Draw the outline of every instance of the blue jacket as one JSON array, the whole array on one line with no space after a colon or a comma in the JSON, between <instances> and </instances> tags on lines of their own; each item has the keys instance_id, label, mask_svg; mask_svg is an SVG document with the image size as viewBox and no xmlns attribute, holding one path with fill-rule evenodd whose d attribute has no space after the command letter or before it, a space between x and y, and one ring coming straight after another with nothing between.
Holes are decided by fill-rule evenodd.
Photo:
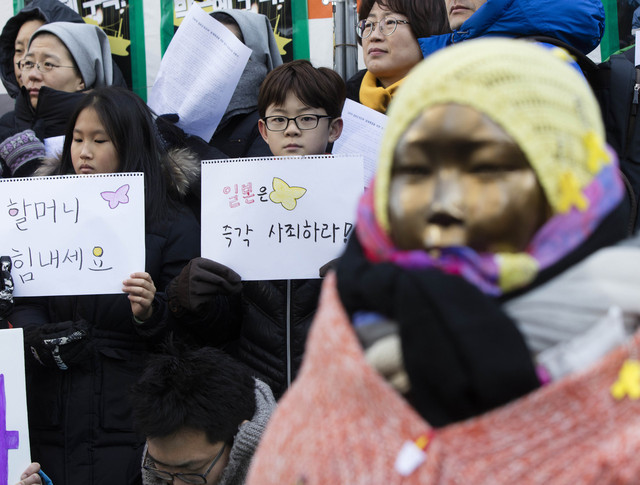
<instances>
[{"instance_id":1,"label":"blue jacket","mask_svg":"<svg viewBox=\"0 0 640 485\"><path fill-rule=\"evenodd\" d=\"M552 37L568 44L587 54L597 47L604 31L605 21L604 9L601 0L488 0L458 29L452 33L418 39L420 46L425 57L439 49L459 42L486 36L505 36L514 37L538 35Z\"/></svg>"}]
</instances>

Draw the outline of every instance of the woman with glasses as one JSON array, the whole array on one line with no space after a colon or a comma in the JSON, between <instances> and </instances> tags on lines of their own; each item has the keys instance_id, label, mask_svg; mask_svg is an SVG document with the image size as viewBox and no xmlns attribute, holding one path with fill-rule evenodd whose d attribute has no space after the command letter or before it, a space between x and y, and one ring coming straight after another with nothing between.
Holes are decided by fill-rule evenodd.
<instances>
[{"instance_id":1,"label":"woman with glasses","mask_svg":"<svg viewBox=\"0 0 640 485\"><path fill-rule=\"evenodd\" d=\"M24 58L31 35L41 26L48 23L63 21L67 22L84 23L81 16L58 0L34 0L7 21L0 35L0 77L9 97L16 99L22 85L18 62Z\"/></svg>"},{"instance_id":2,"label":"woman with glasses","mask_svg":"<svg viewBox=\"0 0 640 485\"><path fill-rule=\"evenodd\" d=\"M347 97L385 114L390 100L406 75L423 57L417 39L449 32L446 10L442 0L365 0L360 4L357 32L362 47L366 70L361 71L347 81Z\"/></svg>"},{"instance_id":3,"label":"woman with glasses","mask_svg":"<svg viewBox=\"0 0 640 485\"><path fill-rule=\"evenodd\" d=\"M38 166L44 154L44 139L63 135L70 115L86 90L113 84L113 65L107 36L99 27L83 23L55 22L41 27L31 36L25 56L18 63L23 86L17 97L14 111L6 114L0 121L0 154L3 167L3 176L30 176Z\"/></svg>"}]
</instances>

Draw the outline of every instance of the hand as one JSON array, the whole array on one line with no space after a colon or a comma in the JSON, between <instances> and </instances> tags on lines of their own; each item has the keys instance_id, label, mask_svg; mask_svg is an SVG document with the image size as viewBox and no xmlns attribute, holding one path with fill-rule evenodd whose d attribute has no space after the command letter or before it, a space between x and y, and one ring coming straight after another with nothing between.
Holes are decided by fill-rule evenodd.
<instances>
[{"instance_id":1,"label":"hand","mask_svg":"<svg viewBox=\"0 0 640 485\"><path fill-rule=\"evenodd\" d=\"M215 295L227 295L239 292L242 288L241 277L233 270L221 264L205 258L193 258L185 267L178 276L171 281L167 289L169 306L173 312L177 313L183 309L193 313L199 313L203 311Z\"/></svg>"},{"instance_id":2,"label":"hand","mask_svg":"<svg viewBox=\"0 0 640 485\"><path fill-rule=\"evenodd\" d=\"M324 278L329 271L332 270L336 270L339 259L340 258L336 258L326 263L322 266L319 269L319 277Z\"/></svg>"},{"instance_id":3,"label":"hand","mask_svg":"<svg viewBox=\"0 0 640 485\"><path fill-rule=\"evenodd\" d=\"M128 293L128 298L130 302L133 315L140 320L147 320L152 316L153 310L152 304L156 293L156 288L150 275L145 272L138 272L130 275L129 279L123 281L123 292Z\"/></svg>"},{"instance_id":4,"label":"hand","mask_svg":"<svg viewBox=\"0 0 640 485\"><path fill-rule=\"evenodd\" d=\"M179 122L179 115L174 113L171 114L164 114L157 117L155 121L162 143L165 149L178 148L185 148L187 145L187 134L175 124Z\"/></svg>"},{"instance_id":5,"label":"hand","mask_svg":"<svg viewBox=\"0 0 640 485\"><path fill-rule=\"evenodd\" d=\"M38 473L40 470L40 463L34 462L27 467L21 476L21 480L15 485L42 485L42 479Z\"/></svg>"},{"instance_id":6,"label":"hand","mask_svg":"<svg viewBox=\"0 0 640 485\"><path fill-rule=\"evenodd\" d=\"M87 360L91 353L88 340L89 326L85 320L45 324L38 326L24 327L24 337L27 353L32 355L43 366L57 368L61 370L67 370L69 365L79 364Z\"/></svg>"},{"instance_id":7,"label":"hand","mask_svg":"<svg viewBox=\"0 0 640 485\"><path fill-rule=\"evenodd\" d=\"M373 343L365 352L365 360L384 377L387 382L397 391L402 394L408 393L410 389L410 382L403 363L402 355L401 342L398 334L394 333L385 336Z\"/></svg>"},{"instance_id":8,"label":"hand","mask_svg":"<svg viewBox=\"0 0 640 485\"><path fill-rule=\"evenodd\" d=\"M40 161L45 155L45 147L42 141L37 138L33 130L28 129L7 138L0 144L0 157L3 159L13 175L24 165L32 161Z\"/></svg>"}]
</instances>

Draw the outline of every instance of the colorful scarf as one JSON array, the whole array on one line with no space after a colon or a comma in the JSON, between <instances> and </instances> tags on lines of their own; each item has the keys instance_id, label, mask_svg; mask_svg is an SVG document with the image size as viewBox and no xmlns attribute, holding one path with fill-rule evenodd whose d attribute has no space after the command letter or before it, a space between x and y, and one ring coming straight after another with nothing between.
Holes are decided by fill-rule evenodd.
<instances>
[{"instance_id":1,"label":"colorful scarf","mask_svg":"<svg viewBox=\"0 0 640 485\"><path fill-rule=\"evenodd\" d=\"M526 286L543 270L562 259L585 241L622 200L624 188L619 176L615 154L606 144L599 107L586 81L575 68L575 64L565 51L559 48L546 48L524 41L500 39L483 39L463 43L438 52L418 65L404 81L389 109L389 122L383 138L375 181L361 200L358 212L357 234L367 256L374 262L389 261L406 268L437 267L448 273L460 275L487 294L498 295ZM410 124L428 107L450 103L467 105L484 114L508 133L524 153L536 174L553 215L535 235L526 250L520 253L479 254L468 247L445 248L437 258L422 251L401 251L394 247L389 225L388 200L395 147Z\"/></svg>"}]
</instances>

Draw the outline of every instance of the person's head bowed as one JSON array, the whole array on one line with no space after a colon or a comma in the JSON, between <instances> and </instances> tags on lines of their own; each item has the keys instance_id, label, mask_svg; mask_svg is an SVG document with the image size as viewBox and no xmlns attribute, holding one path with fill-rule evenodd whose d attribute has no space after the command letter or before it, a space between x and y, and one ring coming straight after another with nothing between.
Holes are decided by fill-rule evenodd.
<instances>
[{"instance_id":1,"label":"person's head bowed","mask_svg":"<svg viewBox=\"0 0 640 485\"><path fill-rule=\"evenodd\" d=\"M54 22L41 27L31 36L25 57L20 63L22 82L28 91L32 105L36 107L40 89L45 86L59 91L74 92L111 85L113 81L113 64L107 35L98 27L93 25L68 22Z\"/></svg>"},{"instance_id":2,"label":"person's head bowed","mask_svg":"<svg viewBox=\"0 0 640 485\"><path fill-rule=\"evenodd\" d=\"M460 273L489 293L497 294L526 285L543 269L558 261L584 242L621 201L623 191L613 153L607 146L598 104L581 73L565 51L516 40L483 39L448 48L426 59L406 78L389 110L389 121L383 139L374 187L361 202L358 223L358 235L370 259L393 261L404 266L439 266ZM473 264L460 263L472 257Z\"/></svg>"}]
</instances>

